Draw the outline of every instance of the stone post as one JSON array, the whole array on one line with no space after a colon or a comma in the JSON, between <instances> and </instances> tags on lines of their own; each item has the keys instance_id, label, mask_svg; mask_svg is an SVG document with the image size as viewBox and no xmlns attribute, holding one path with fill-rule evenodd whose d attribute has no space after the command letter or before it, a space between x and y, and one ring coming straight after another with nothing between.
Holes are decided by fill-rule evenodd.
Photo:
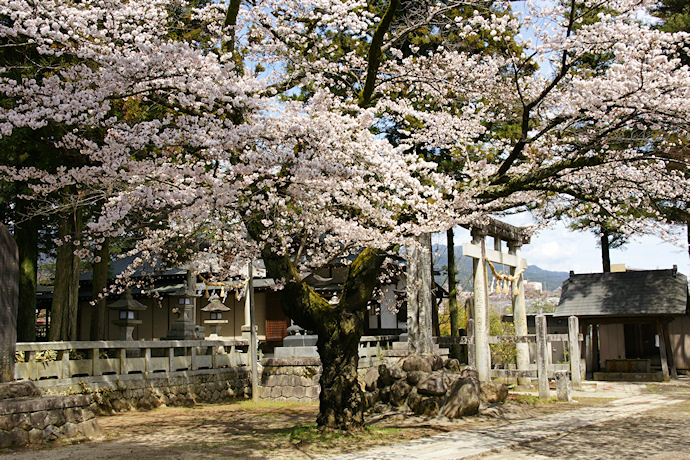
<instances>
[{"instance_id":1,"label":"stone post","mask_svg":"<svg viewBox=\"0 0 690 460\"><path fill-rule=\"evenodd\" d=\"M517 281L518 295L512 297L513 316L516 336L524 336L528 335L524 282L524 278L521 273ZM517 370L528 370L530 365L529 347L529 343L516 343L517 359ZM515 255L519 264L517 267L511 267L511 276L513 276L523 268L522 265L521 244L516 242L509 243L509 253ZM529 384L529 378L518 378L519 384Z\"/></svg>"},{"instance_id":2,"label":"stone post","mask_svg":"<svg viewBox=\"0 0 690 460\"><path fill-rule=\"evenodd\" d=\"M580 367L581 359L581 354L579 340L579 322L577 316L570 316L568 319L569 333L568 347L570 359L570 367L573 387L577 389L581 388L581 371Z\"/></svg>"},{"instance_id":3,"label":"stone post","mask_svg":"<svg viewBox=\"0 0 690 460\"><path fill-rule=\"evenodd\" d=\"M258 402L260 397L259 391L260 392L258 380L258 351L257 349L258 345L257 330L255 324L255 312L254 295L252 263L251 260L248 265L248 274L247 297L250 303L250 345L249 354L251 375L252 395L253 402Z\"/></svg>"},{"instance_id":4,"label":"stone post","mask_svg":"<svg viewBox=\"0 0 690 460\"><path fill-rule=\"evenodd\" d=\"M245 287L244 318L244 323L241 327L241 334L243 339L247 340L251 340L251 311L251 300L249 294L249 286Z\"/></svg>"},{"instance_id":5,"label":"stone post","mask_svg":"<svg viewBox=\"0 0 690 460\"><path fill-rule=\"evenodd\" d=\"M408 246L407 263L407 269L408 327L408 350L412 353L432 353L433 349L432 334L433 321L432 304L432 280L431 267L432 263L431 250L431 234L427 233L419 236L416 243Z\"/></svg>"},{"instance_id":6,"label":"stone post","mask_svg":"<svg viewBox=\"0 0 690 460\"><path fill-rule=\"evenodd\" d=\"M468 318L467 323L467 335L468 365L471 367L476 368L475 350L474 341L475 337L474 330L475 330L474 325L474 321L472 318Z\"/></svg>"},{"instance_id":7,"label":"stone post","mask_svg":"<svg viewBox=\"0 0 690 460\"><path fill-rule=\"evenodd\" d=\"M18 265L18 248L12 236L5 226L0 223L0 383L13 382L15 375L16 327L19 288L18 283L19 276Z\"/></svg>"},{"instance_id":8,"label":"stone post","mask_svg":"<svg viewBox=\"0 0 690 460\"><path fill-rule=\"evenodd\" d=\"M545 315L541 314L536 316L536 329L537 367L538 381L539 397L542 399L548 399L550 395L548 376L547 355L548 346L547 339L547 323Z\"/></svg>"},{"instance_id":9,"label":"stone post","mask_svg":"<svg viewBox=\"0 0 690 460\"><path fill-rule=\"evenodd\" d=\"M571 387L570 371L560 370L555 372L557 400L562 401L572 402Z\"/></svg>"},{"instance_id":10,"label":"stone post","mask_svg":"<svg viewBox=\"0 0 690 460\"><path fill-rule=\"evenodd\" d=\"M486 263L486 246L485 235L484 235L473 230L472 237L472 243L480 246L481 256L479 259L474 259L474 306L475 336L474 340L475 350L475 362L480 381L490 381L491 358L488 337L489 330L488 307L488 293Z\"/></svg>"}]
</instances>

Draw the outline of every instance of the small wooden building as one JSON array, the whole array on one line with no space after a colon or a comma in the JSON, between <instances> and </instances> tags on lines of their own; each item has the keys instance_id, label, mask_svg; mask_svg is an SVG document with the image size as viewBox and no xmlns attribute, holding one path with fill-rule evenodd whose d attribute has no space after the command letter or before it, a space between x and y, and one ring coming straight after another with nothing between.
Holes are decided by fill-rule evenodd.
<instances>
[{"instance_id":1,"label":"small wooden building","mask_svg":"<svg viewBox=\"0 0 690 460\"><path fill-rule=\"evenodd\" d=\"M555 313L556 317L577 316L585 339L584 349L588 372L597 380L652 380L667 379L676 375L677 369L690 370L690 317L688 307L688 279L675 268L668 270L629 271L610 273L576 274L571 272L570 278L563 283L561 298Z\"/></svg>"}]
</instances>

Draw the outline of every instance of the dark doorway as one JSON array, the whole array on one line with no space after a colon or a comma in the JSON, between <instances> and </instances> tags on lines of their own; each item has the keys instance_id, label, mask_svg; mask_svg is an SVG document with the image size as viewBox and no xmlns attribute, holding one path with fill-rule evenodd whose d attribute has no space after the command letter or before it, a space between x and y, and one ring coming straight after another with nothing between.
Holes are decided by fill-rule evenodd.
<instances>
[{"instance_id":1,"label":"dark doorway","mask_svg":"<svg viewBox=\"0 0 690 460\"><path fill-rule=\"evenodd\" d=\"M659 349L655 342L656 329L652 323L629 323L624 325L625 345L626 359L654 359L659 357Z\"/></svg>"}]
</instances>

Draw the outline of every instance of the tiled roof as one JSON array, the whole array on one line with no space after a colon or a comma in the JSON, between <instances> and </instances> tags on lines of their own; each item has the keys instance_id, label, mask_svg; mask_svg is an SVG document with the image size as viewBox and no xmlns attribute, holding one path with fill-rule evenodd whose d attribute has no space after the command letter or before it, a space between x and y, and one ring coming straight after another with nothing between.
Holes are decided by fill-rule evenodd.
<instances>
[{"instance_id":1,"label":"tiled roof","mask_svg":"<svg viewBox=\"0 0 690 460\"><path fill-rule=\"evenodd\" d=\"M674 269L667 270L633 271L611 273L573 274L563 283L561 298L554 316L619 316L642 315L676 315L688 312L688 278Z\"/></svg>"}]
</instances>

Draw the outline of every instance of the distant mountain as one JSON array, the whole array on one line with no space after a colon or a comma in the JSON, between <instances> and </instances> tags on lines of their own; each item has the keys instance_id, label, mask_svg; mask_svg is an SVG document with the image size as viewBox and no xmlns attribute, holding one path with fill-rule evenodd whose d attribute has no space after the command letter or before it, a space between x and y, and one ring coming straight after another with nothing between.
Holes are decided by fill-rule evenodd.
<instances>
[{"instance_id":1,"label":"distant mountain","mask_svg":"<svg viewBox=\"0 0 690 460\"><path fill-rule=\"evenodd\" d=\"M524 274L525 281L538 282L542 283L544 291L553 291L559 288L562 284L569 276L569 272L560 272L544 270L536 266L529 265ZM469 289L472 283L472 259L468 257L462 257L462 246L455 246L456 268L458 273L457 280L465 289ZM444 286L447 284L447 247L444 245L434 245L434 268L437 273L435 276L437 282ZM489 283L494 276L489 272Z\"/></svg>"}]
</instances>

